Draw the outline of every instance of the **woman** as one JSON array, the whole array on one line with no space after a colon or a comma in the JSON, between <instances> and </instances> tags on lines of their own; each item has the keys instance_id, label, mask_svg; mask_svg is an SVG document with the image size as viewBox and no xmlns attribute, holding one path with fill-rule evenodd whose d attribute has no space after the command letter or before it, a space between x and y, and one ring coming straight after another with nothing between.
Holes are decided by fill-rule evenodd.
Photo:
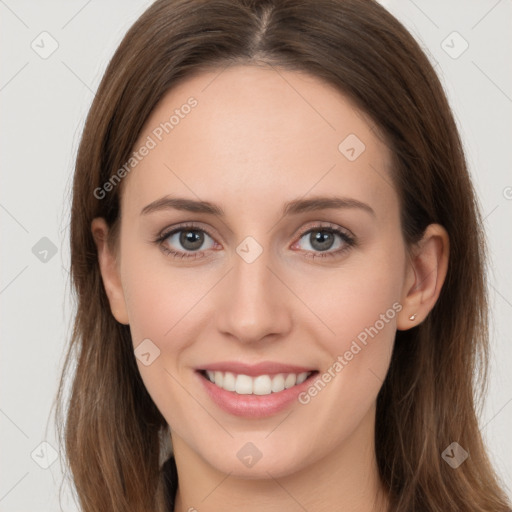
<instances>
[{"instance_id":1,"label":"woman","mask_svg":"<svg viewBox=\"0 0 512 512\"><path fill-rule=\"evenodd\" d=\"M78 305L66 369L77 359L64 435L70 468L83 511L213 510L504 511L511 508L486 455L475 412L478 384L485 382L487 331L483 235L479 213L456 126L442 87L429 61L404 27L376 2L356 0L301 2L286 0L158 0L131 27L109 65L90 110L77 157L71 221L71 269Z\"/></svg>"}]
</instances>

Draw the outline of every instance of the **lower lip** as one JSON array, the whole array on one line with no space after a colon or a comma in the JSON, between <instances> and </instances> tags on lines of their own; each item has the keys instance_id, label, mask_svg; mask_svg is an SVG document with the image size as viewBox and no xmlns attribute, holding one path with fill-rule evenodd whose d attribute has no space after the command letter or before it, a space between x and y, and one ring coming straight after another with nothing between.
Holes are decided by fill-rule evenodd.
<instances>
[{"instance_id":1,"label":"lower lip","mask_svg":"<svg viewBox=\"0 0 512 512\"><path fill-rule=\"evenodd\" d=\"M262 418L274 415L284 410L296 400L299 394L309 386L312 378L316 376L318 372L313 372L303 383L294 386L285 390L267 395L246 395L228 391L221 388L214 384L199 372L196 373L202 382L207 393L214 403L227 412L233 415L248 418Z\"/></svg>"}]
</instances>

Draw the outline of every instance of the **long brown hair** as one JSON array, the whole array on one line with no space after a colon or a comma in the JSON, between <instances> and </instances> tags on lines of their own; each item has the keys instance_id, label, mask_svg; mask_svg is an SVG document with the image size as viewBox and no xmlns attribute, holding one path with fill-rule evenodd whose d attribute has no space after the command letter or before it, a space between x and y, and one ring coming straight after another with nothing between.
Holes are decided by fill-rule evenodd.
<instances>
[{"instance_id":1,"label":"long brown hair","mask_svg":"<svg viewBox=\"0 0 512 512\"><path fill-rule=\"evenodd\" d=\"M485 247L481 218L454 118L436 73L421 48L400 22L374 0L158 0L140 17L125 36L107 68L88 115L76 160L71 213L71 281L76 293L77 307L74 327L57 397L57 419L80 504L84 512L141 512L166 510L163 462L169 455L169 427L144 387L135 361L129 327L118 323L112 315L102 282L91 227L92 218L103 216L114 231L119 222L120 186L99 199L94 191L108 181L129 158L142 127L159 100L180 81L208 67L221 69L228 64L267 65L305 71L335 86L373 121L394 155L393 180L400 196L403 237L409 246L418 241L429 223L443 224L450 237L450 259L447 277L437 304L421 324L410 330L397 332L390 368L377 400L376 453L381 479L390 492L392 510L399 512L428 511L509 511L509 504L488 459L478 426L477 409L485 390L488 346L487 303L484 265ZM455 470L442 459L442 452L455 441L469 453L470 458ZM75 365L69 400L64 400L65 379Z\"/></svg>"}]
</instances>

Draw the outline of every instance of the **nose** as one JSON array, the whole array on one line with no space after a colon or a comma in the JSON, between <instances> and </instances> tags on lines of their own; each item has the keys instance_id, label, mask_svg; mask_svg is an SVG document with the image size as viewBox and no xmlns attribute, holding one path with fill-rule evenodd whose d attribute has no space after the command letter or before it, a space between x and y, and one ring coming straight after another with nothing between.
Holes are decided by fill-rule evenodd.
<instances>
[{"instance_id":1,"label":"nose","mask_svg":"<svg viewBox=\"0 0 512 512\"><path fill-rule=\"evenodd\" d=\"M221 302L217 311L217 328L225 335L230 335L242 343L255 343L265 340L276 339L285 335L290 331L292 322L290 292L277 276L278 272L269 266L269 251L264 251L256 260L249 263L235 254L233 267L223 281Z\"/></svg>"}]
</instances>

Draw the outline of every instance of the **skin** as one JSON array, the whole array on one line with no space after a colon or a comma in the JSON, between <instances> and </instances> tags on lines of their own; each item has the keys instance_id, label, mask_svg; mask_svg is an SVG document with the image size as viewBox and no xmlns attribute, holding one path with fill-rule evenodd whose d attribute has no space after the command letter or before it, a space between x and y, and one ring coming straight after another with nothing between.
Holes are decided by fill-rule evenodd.
<instances>
[{"instance_id":1,"label":"skin","mask_svg":"<svg viewBox=\"0 0 512 512\"><path fill-rule=\"evenodd\" d=\"M228 69L201 73L168 92L149 117L135 147L140 147L155 128L193 95L199 103L136 167L122 182L120 238L113 249L106 243L109 229L102 218L94 219L91 227L97 244L101 272L113 314L119 322L130 325L134 349L147 337L159 348L160 354L149 367L136 360L148 391L170 426L180 482L175 510L310 511L338 510L351 511L384 510L388 499L378 479L374 442L376 398L388 368L396 330L412 328L422 321L435 304L446 274L449 242L446 232L440 225L430 225L420 243L408 251L402 236L397 192L391 184L390 154L371 124L340 92L311 75L269 67L233 66ZM275 361L327 370L365 328L371 326L397 302L402 308L324 388L305 405L295 402L283 411L267 418L249 419L232 416L215 405L205 393L194 369L217 361ZM154 241L161 232L188 221L212 233L204 235L203 258L173 258ZM361 208L326 209L282 216L283 203L296 199L337 195L369 204L374 215ZM207 201L221 205L226 217L169 209L141 215L144 206L167 195ZM336 234L331 248L323 252L312 244L307 230L329 225L347 230L357 239L351 248ZM367 147L355 161L349 161L337 147L350 134L355 134ZM235 250L248 235L254 238L264 251L249 264ZM251 469L240 462L236 454L249 441L264 454ZM163 243L165 247L193 255L193 251L181 245L177 234ZM332 257L317 257L343 247L347 250Z\"/></svg>"}]
</instances>

